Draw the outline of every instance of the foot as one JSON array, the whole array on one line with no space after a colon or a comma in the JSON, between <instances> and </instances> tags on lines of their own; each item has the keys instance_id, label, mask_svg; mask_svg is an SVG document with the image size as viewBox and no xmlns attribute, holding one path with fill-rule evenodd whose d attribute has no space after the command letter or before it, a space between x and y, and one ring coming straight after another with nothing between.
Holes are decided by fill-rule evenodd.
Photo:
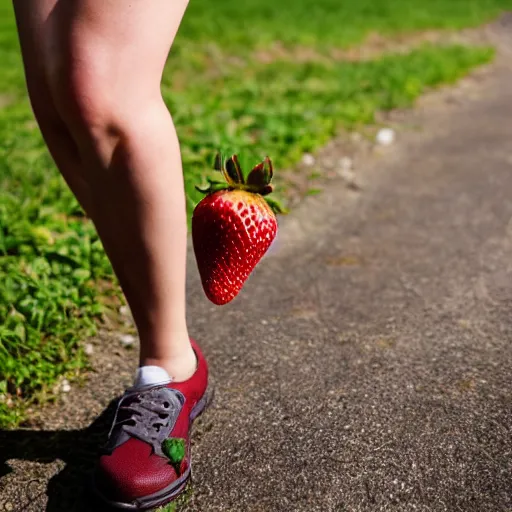
<instances>
[{"instance_id":1,"label":"foot","mask_svg":"<svg viewBox=\"0 0 512 512\"><path fill-rule=\"evenodd\" d=\"M179 495L184 489L191 474L190 433L192 422L206 408L207 400L208 366L198 346L192 341L193 348L197 358L197 366L193 376L184 381L129 389L120 400L107 444L97 466L94 477L95 490L101 498L112 506L128 510L148 510L167 503Z\"/></svg>"}]
</instances>

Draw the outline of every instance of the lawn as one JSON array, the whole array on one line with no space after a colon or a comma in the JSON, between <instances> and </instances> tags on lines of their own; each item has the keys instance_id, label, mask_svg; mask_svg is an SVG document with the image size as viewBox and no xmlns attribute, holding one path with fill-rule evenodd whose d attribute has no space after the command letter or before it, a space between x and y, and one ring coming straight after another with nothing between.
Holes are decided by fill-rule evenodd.
<instances>
[{"instance_id":1,"label":"lawn","mask_svg":"<svg viewBox=\"0 0 512 512\"><path fill-rule=\"evenodd\" d=\"M456 46L421 46L404 55L387 55L372 61L350 62L328 58L333 48L339 49L362 43L371 32L387 36L425 29L453 29L481 24L512 7L512 0L365 0L351 1L319 0L314 3L291 0L220 0L216 2L192 0L164 74L162 93L174 116L182 146L189 212L199 198L193 190L210 165L212 150L228 147L256 160L267 153L273 158L276 169L293 166L305 151L314 151L340 131L373 122L376 111L409 106L427 88L455 81L471 69L492 59L493 49ZM0 427L14 427L25 419L27 406L51 396L52 387L61 375L77 376L88 363L79 342L94 332L106 309L117 304L118 289L95 232L64 185L44 147L26 98L10 0L0 0L0 241ZM277 56L261 58L277 41L284 50L298 47L310 50L315 57L305 62Z\"/></svg>"}]
</instances>

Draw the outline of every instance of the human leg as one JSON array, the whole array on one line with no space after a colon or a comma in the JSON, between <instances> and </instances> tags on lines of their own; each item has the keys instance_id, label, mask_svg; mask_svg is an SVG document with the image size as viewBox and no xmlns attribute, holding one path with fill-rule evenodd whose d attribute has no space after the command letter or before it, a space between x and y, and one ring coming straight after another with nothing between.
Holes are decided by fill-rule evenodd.
<instances>
[{"instance_id":1,"label":"human leg","mask_svg":"<svg viewBox=\"0 0 512 512\"><path fill-rule=\"evenodd\" d=\"M173 123L160 94L160 79L167 55L186 7L186 0L171 2L164 0L121 2L114 0L61 0L49 2L43 12L41 0L16 0L15 4L27 71L27 80L35 98L39 76L43 75L52 100L51 121L39 111L38 119L59 168L75 193L93 219L132 310L141 340L140 364L162 366L177 380L184 380L194 372L195 358L189 342L185 312L186 213L179 145ZM34 62L43 63L43 73L36 72ZM22 38L27 32L37 41L31 45L28 37ZM38 47L41 56L31 56ZM35 21L34 12L42 13Z\"/></svg>"},{"instance_id":2,"label":"human leg","mask_svg":"<svg viewBox=\"0 0 512 512\"><path fill-rule=\"evenodd\" d=\"M49 15L55 6L57 0L39 0L35 1L20 1L14 3L19 36L23 57L27 87L32 107L43 136L51 154L65 180L86 212L91 214L91 202L89 186L82 174L80 158L77 147L66 125L57 111L47 80L43 55L43 45L46 23Z\"/></svg>"}]
</instances>

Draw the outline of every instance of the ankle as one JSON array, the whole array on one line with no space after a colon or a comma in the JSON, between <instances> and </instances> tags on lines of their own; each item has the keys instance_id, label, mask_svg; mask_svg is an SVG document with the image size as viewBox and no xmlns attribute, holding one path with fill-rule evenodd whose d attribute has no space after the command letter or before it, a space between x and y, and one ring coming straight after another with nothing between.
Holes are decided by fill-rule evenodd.
<instances>
[{"instance_id":1,"label":"ankle","mask_svg":"<svg viewBox=\"0 0 512 512\"><path fill-rule=\"evenodd\" d=\"M194 374L197 367L197 358L191 346L188 349L180 351L178 354L163 358L161 357L141 357L140 366L157 366L165 369L174 382L180 382L188 379Z\"/></svg>"}]
</instances>

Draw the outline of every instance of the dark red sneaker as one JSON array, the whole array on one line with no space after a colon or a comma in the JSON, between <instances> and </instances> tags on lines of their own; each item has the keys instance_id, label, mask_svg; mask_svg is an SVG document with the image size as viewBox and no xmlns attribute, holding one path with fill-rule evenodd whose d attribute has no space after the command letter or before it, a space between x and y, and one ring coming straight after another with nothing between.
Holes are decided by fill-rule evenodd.
<instances>
[{"instance_id":1,"label":"dark red sneaker","mask_svg":"<svg viewBox=\"0 0 512 512\"><path fill-rule=\"evenodd\" d=\"M146 510L160 506L174 499L183 491L191 474L190 433L193 421L207 406L210 394L207 390L208 378L208 366L196 342L191 342L197 358L197 369L191 378L183 382L152 386L141 389L129 389L120 400L107 444L97 466L94 477L94 488L101 498L112 506L128 510Z\"/></svg>"}]
</instances>

